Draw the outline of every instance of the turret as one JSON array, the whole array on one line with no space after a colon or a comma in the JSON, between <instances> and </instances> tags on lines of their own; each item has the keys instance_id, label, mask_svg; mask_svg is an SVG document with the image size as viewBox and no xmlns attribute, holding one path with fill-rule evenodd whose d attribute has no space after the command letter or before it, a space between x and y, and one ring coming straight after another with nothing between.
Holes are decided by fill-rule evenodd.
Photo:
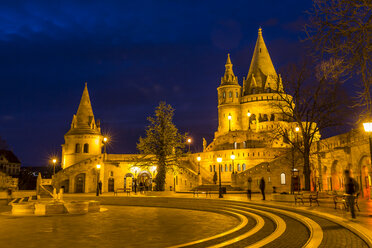
<instances>
[{"instance_id":1,"label":"turret","mask_svg":"<svg viewBox=\"0 0 372 248\"><path fill-rule=\"evenodd\" d=\"M225 73L221 80L221 85L217 88L218 94L218 115L219 119L218 132L221 134L227 132L241 129L240 111L240 107L241 87L238 83L238 80L234 73L232 68L234 64L231 63L230 54L228 54L227 60L225 66Z\"/></svg>"},{"instance_id":2,"label":"turret","mask_svg":"<svg viewBox=\"0 0 372 248\"><path fill-rule=\"evenodd\" d=\"M262 93L267 93L275 91L279 88L280 91L283 91L283 88L280 76L277 75L262 35L262 30L260 27L258 31L258 36L252 58L250 68L247 77L243 79L243 95L257 94Z\"/></svg>"},{"instance_id":3,"label":"turret","mask_svg":"<svg viewBox=\"0 0 372 248\"><path fill-rule=\"evenodd\" d=\"M62 145L62 168L64 169L70 166L88 158L101 154L102 141L102 137L99 120L96 123L94 116L86 83L77 112L73 117L70 130L64 136L65 140L65 144Z\"/></svg>"}]
</instances>

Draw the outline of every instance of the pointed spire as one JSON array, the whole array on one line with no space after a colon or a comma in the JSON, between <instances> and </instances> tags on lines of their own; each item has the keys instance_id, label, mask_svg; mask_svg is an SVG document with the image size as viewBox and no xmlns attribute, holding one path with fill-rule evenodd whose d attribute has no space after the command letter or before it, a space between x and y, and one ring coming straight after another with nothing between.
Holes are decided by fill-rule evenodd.
<instances>
[{"instance_id":1,"label":"pointed spire","mask_svg":"<svg viewBox=\"0 0 372 248\"><path fill-rule=\"evenodd\" d=\"M221 79L221 85L232 84L238 84L238 82L237 78L234 74L232 67L233 67L233 64L231 63L230 54L228 54L227 59L225 66L225 73L223 77Z\"/></svg>"},{"instance_id":2,"label":"pointed spire","mask_svg":"<svg viewBox=\"0 0 372 248\"><path fill-rule=\"evenodd\" d=\"M74 115L73 119L69 133L73 131L78 132L84 130L90 129L89 133L93 132L94 133L99 133L99 131L96 125L90 99L88 90L87 86L87 82L85 82L85 86L83 92L78 109L76 113L76 115Z\"/></svg>"},{"instance_id":3,"label":"pointed spire","mask_svg":"<svg viewBox=\"0 0 372 248\"><path fill-rule=\"evenodd\" d=\"M256 80L257 85L264 90L266 79L269 75L273 77L277 77L277 75L271 59L268 50L266 46L262 35L262 31L261 26L258 30L258 36L255 47L249 71L246 80L251 80L253 73Z\"/></svg>"}]
</instances>

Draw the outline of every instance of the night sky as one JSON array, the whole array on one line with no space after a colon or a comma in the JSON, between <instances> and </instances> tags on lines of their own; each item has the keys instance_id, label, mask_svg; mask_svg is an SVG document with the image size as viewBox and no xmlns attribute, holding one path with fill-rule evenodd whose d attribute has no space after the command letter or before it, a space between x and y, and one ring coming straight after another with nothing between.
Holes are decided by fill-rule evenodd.
<instances>
[{"instance_id":1,"label":"night sky","mask_svg":"<svg viewBox=\"0 0 372 248\"><path fill-rule=\"evenodd\" d=\"M69 130L73 114L77 109L84 86L87 80L95 118L101 120L103 130L113 137L108 153L135 153L138 137L143 135L147 124L146 117L152 114L159 101L164 100L175 108L175 123L182 132L189 132L193 139L192 150L197 152L202 146L202 136L211 142L217 127L217 88L223 75L227 53L231 54L234 71L242 85L242 77L247 75L259 27L263 27L263 35L275 67L280 74L280 68L299 59L304 49L300 39L305 37L303 26L307 18L305 11L311 7L311 1L246 1L179 1L175 0L161 1L76 1L10 1L0 4L0 73L1 77L0 100L0 137L6 140L9 146L21 160L23 166L36 166L47 165L49 156L61 153L61 146L64 142L63 135Z\"/></svg>"}]
</instances>

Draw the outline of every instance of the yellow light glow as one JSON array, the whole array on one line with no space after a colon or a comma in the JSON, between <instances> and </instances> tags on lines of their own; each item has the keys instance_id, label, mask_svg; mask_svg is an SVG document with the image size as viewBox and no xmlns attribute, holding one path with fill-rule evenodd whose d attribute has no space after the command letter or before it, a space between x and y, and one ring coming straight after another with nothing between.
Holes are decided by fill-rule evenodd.
<instances>
[{"instance_id":1,"label":"yellow light glow","mask_svg":"<svg viewBox=\"0 0 372 248\"><path fill-rule=\"evenodd\" d=\"M222 161L222 157L218 157L217 160L218 163L221 163Z\"/></svg>"},{"instance_id":2,"label":"yellow light glow","mask_svg":"<svg viewBox=\"0 0 372 248\"><path fill-rule=\"evenodd\" d=\"M136 166L135 166L131 168L131 171L136 174L139 172L140 168Z\"/></svg>"},{"instance_id":3,"label":"yellow light glow","mask_svg":"<svg viewBox=\"0 0 372 248\"><path fill-rule=\"evenodd\" d=\"M229 157L233 160L235 159L235 155L233 154Z\"/></svg>"},{"instance_id":4,"label":"yellow light glow","mask_svg":"<svg viewBox=\"0 0 372 248\"><path fill-rule=\"evenodd\" d=\"M54 159L51 161L55 164L57 161L58 160Z\"/></svg>"},{"instance_id":5,"label":"yellow light glow","mask_svg":"<svg viewBox=\"0 0 372 248\"><path fill-rule=\"evenodd\" d=\"M100 163L99 165L98 163L96 166L97 169L100 169L101 167Z\"/></svg>"},{"instance_id":6,"label":"yellow light glow","mask_svg":"<svg viewBox=\"0 0 372 248\"><path fill-rule=\"evenodd\" d=\"M106 137L105 138L104 136L103 141L105 144L108 140L108 138Z\"/></svg>"},{"instance_id":7,"label":"yellow light glow","mask_svg":"<svg viewBox=\"0 0 372 248\"><path fill-rule=\"evenodd\" d=\"M248 111L247 116L250 117L251 115L250 111L249 113Z\"/></svg>"},{"instance_id":8,"label":"yellow light glow","mask_svg":"<svg viewBox=\"0 0 372 248\"><path fill-rule=\"evenodd\" d=\"M296 127L295 130L297 132L299 132L300 128L298 127Z\"/></svg>"},{"instance_id":9,"label":"yellow light glow","mask_svg":"<svg viewBox=\"0 0 372 248\"><path fill-rule=\"evenodd\" d=\"M197 158L197 161L201 161L201 157L199 155Z\"/></svg>"},{"instance_id":10,"label":"yellow light glow","mask_svg":"<svg viewBox=\"0 0 372 248\"><path fill-rule=\"evenodd\" d=\"M153 173L157 170L157 166L151 166L150 169L151 172Z\"/></svg>"},{"instance_id":11,"label":"yellow light glow","mask_svg":"<svg viewBox=\"0 0 372 248\"><path fill-rule=\"evenodd\" d=\"M232 118L231 114L230 116L229 114L228 119L231 120Z\"/></svg>"},{"instance_id":12,"label":"yellow light glow","mask_svg":"<svg viewBox=\"0 0 372 248\"><path fill-rule=\"evenodd\" d=\"M190 142L192 141L190 137L188 140L187 138L187 142L190 143L192 143Z\"/></svg>"},{"instance_id":13,"label":"yellow light glow","mask_svg":"<svg viewBox=\"0 0 372 248\"><path fill-rule=\"evenodd\" d=\"M372 122L366 122L368 123L363 123L364 128L365 132L372 132Z\"/></svg>"}]
</instances>

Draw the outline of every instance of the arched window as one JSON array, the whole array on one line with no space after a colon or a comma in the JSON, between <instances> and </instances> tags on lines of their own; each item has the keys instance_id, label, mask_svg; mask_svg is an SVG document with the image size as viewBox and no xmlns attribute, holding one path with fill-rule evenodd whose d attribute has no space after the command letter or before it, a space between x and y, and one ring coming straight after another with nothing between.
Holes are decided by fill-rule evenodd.
<instances>
[{"instance_id":1,"label":"arched window","mask_svg":"<svg viewBox=\"0 0 372 248\"><path fill-rule=\"evenodd\" d=\"M237 149L237 144L238 146L237 142L234 142L234 149Z\"/></svg>"},{"instance_id":2,"label":"arched window","mask_svg":"<svg viewBox=\"0 0 372 248\"><path fill-rule=\"evenodd\" d=\"M238 92L236 92L236 98L238 98Z\"/></svg>"},{"instance_id":3,"label":"arched window","mask_svg":"<svg viewBox=\"0 0 372 248\"><path fill-rule=\"evenodd\" d=\"M214 164L213 167L213 171L216 172L216 168Z\"/></svg>"},{"instance_id":4,"label":"arched window","mask_svg":"<svg viewBox=\"0 0 372 248\"><path fill-rule=\"evenodd\" d=\"M212 165L210 165L210 172L214 171L212 169Z\"/></svg>"},{"instance_id":5,"label":"arched window","mask_svg":"<svg viewBox=\"0 0 372 248\"><path fill-rule=\"evenodd\" d=\"M232 94L233 95L231 91L229 93L229 98L232 98Z\"/></svg>"},{"instance_id":6,"label":"arched window","mask_svg":"<svg viewBox=\"0 0 372 248\"><path fill-rule=\"evenodd\" d=\"M287 184L286 183L286 178L285 173L281 173L280 178L282 186L283 185Z\"/></svg>"},{"instance_id":7,"label":"arched window","mask_svg":"<svg viewBox=\"0 0 372 248\"><path fill-rule=\"evenodd\" d=\"M228 170L228 166L229 165L225 164L225 172L229 171Z\"/></svg>"},{"instance_id":8,"label":"arched window","mask_svg":"<svg viewBox=\"0 0 372 248\"><path fill-rule=\"evenodd\" d=\"M232 165L230 164L229 172L230 171L231 173L232 169Z\"/></svg>"},{"instance_id":9,"label":"arched window","mask_svg":"<svg viewBox=\"0 0 372 248\"><path fill-rule=\"evenodd\" d=\"M266 91L268 93L272 92L271 91L271 88L267 88Z\"/></svg>"},{"instance_id":10,"label":"arched window","mask_svg":"<svg viewBox=\"0 0 372 248\"><path fill-rule=\"evenodd\" d=\"M245 171L246 169L246 164L242 164L242 171Z\"/></svg>"},{"instance_id":11,"label":"arched window","mask_svg":"<svg viewBox=\"0 0 372 248\"><path fill-rule=\"evenodd\" d=\"M81 146L78 142L75 146L75 153L81 153Z\"/></svg>"},{"instance_id":12,"label":"arched window","mask_svg":"<svg viewBox=\"0 0 372 248\"><path fill-rule=\"evenodd\" d=\"M240 171L241 171L241 169L240 164L237 164L237 170Z\"/></svg>"},{"instance_id":13,"label":"arched window","mask_svg":"<svg viewBox=\"0 0 372 248\"><path fill-rule=\"evenodd\" d=\"M87 144L84 144L84 147L83 152L85 153L89 153L89 144L85 143Z\"/></svg>"},{"instance_id":14,"label":"arched window","mask_svg":"<svg viewBox=\"0 0 372 248\"><path fill-rule=\"evenodd\" d=\"M223 97L225 100L226 96L226 93L224 91L223 93Z\"/></svg>"},{"instance_id":15,"label":"arched window","mask_svg":"<svg viewBox=\"0 0 372 248\"><path fill-rule=\"evenodd\" d=\"M255 94L256 93L256 89L254 88L251 89L251 94Z\"/></svg>"}]
</instances>

